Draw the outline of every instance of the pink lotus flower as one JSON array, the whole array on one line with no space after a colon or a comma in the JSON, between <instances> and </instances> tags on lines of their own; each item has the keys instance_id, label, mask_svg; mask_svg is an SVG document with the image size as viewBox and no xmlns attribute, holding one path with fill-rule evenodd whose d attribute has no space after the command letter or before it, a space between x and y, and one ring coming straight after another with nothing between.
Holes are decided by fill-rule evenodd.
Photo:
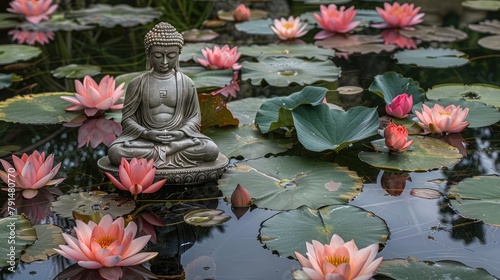
<instances>
[{"instance_id":1,"label":"pink lotus flower","mask_svg":"<svg viewBox=\"0 0 500 280\"><path fill-rule=\"evenodd\" d=\"M418 125L423 128L425 134L431 133L457 133L463 131L470 123L465 120L469 112L469 108L461 109L460 106L450 105L445 108L439 104L435 104L432 109L423 103L422 112L416 111L415 113L420 122L419 121Z\"/></svg>"},{"instance_id":2,"label":"pink lotus flower","mask_svg":"<svg viewBox=\"0 0 500 280\"><path fill-rule=\"evenodd\" d=\"M374 259L378 251L378 244L373 244L360 250L358 248L353 240L346 242L339 236L334 233L329 244L324 245L314 239L311 244L306 242L307 252L307 258L295 251L295 255L302 266L303 271L313 280L334 279L341 279L345 280L358 279L370 279L380 264L383 258Z\"/></svg>"},{"instance_id":3,"label":"pink lotus flower","mask_svg":"<svg viewBox=\"0 0 500 280\"><path fill-rule=\"evenodd\" d=\"M122 109L124 104L116 104L117 102L121 102L122 100L121 96L123 92L124 83L120 84L115 90L115 82L114 78L108 75L101 80L99 84L91 77L88 75L85 76L83 84L79 81L75 79L75 85L77 93L75 93L75 97L65 96L60 97L64 100L74 104L74 105L65 109L68 111L77 111L83 109L86 115L90 117L94 115L101 110L116 109Z\"/></svg>"},{"instance_id":4,"label":"pink lotus flower","mask_svg":"<svg viewBox=\"0 0 500 280\"><path fill-rule=\"evenodd\" d=\"M413 105L413 100L412 96L405 93L404 93L397 96L392 100L390 104L386 104L385 110L386 109L387 114L401 119L406 118L411 110Z\"/></svg>"},{"instance_id":5,"label":"pink lotus flower","mask_svg":"<svg viewBox=\"0 0 500 280\"><path fill-rule=\"evenodd\" d=\"M386 146L392 151L404 151L412 144L414 140L408 141L408 131L405 126L401 125L397 125L391 121L384 131L385 142Z\"/></svg>"},{"instance_id":6,"label":"pink lotus flower","mask_svg":"<svg viewBox=\"0 0 500 280\"><path fill-rule=\"evenodd\" d=\"M156 256L158 252L144 253L138 253L146 245L150 238L150 235L135 238L137 231L137 225L133 222L129 222L126 228L124 225L124 220L121 216L114 221L110 215L105 215L98 224L91 221L87 224L77 219L75 230L77 238L65 233L62 234L68 245L59 245L60 249L53 249L61 255L71 260L77 261L80 266L90 269L99 269L99 274L106 279L120 279L123 275L120 266L134 266L145 262Z\"/></svg>"},{"instance_id":7,"label":"pink lotus flower","mask_svg":"<svg viewBox=\"0 0 500 280\"><path fill-rule=\"evenodd\" d=\"M53 0L15 0L10 3L11 8L7 8L8 12L24 15L26 18L26 20L34 24L38 24L40 21L49 19L49 15L53 13L57 9L58 5L57 4L51 5Z\"/></svg>"},{"instance_id":8,"label":"pink lotus flower","mask_svg":"<svg viewBox=\"0 0 500 280\"><path fill-rule=\"evenodd\" d=\"M415 42L412 38L404 36L405 35L400 34L398 29L386 29L381 32L381 36L382 36L384 40L384 44L388 45L389 44L394 44L398 46L399 48L408 49L416 49L417 47Z\"/></svg>"},{"instance_id":9,"label":"pink lotus flower","mask_svg":"<svg viewBox=\"0 0 500 280\"><path fill-rule=\"evenodd\" d=\"M54 32L25 31L14 29L8 32L9 33L7 34L12 35L12 40L16 41L20 44L22 44L26 42L28 45L33 45L36 43L43 45L48 43L52 40L53 40L55 35Z\"/></svg>"},{"instance_id":10,"label":"pink lotus flower","mask_svg":"<svg viewBox=\"0 0 500 280\"><path fill-rule=\"evenodd\" d=\"M91 145L92 148L96 148L100 143L104 143L108 148L112 142L116 139L117 135L120 135L122 131L121 124L113 120L108 119L104 118L95 118L86 120L78 130L78 148L85 146Z\"/></svg>"},{"instance_id":11,"label":"pink lotus flower","mask_svg":"<svg viewBox=\"0 0 500 280\"><path fill-rule=\"evenodd\" d=\"M245 6L244 4L240 4L235 10L233 13L233 17L237 22L241 22L249 20L251 13L250 9Z\"/></svg>"},{"instance_id":12,"label":"pink lotus flower","mask_svg":"<svg viewBox=\"0 0 500 280\"><path fill-rule=\"evenodd\" d=\"M274 20L274 25L270 27L276 35L282 40L290 40L304 36L308 32L304 29L307 27L307 24L301 22L300 17L295 18L295 20L293 16L289 16L288 20L284 18Z\"/></svg>"},{"instance_id":13,"label":"pink lotus flower","mask_svg":"<svg viewBox=\"0 0 500 280\"><path fill-rule=\"evenodd\" d=\"M320 6L320 15L314 13L314 16L320 25L324 30L315 35L314 39L324 39L333 35L337 33L345 33L349 32L359 25L360 21L352 21L355 17L357 12L354 8L354 6L352 6L346 10L344 5L339 10L335 4L330 4L327 8L324 4Z\"/></svg>"},{"instance_id":14,"label":"pink lotus flower","mask_svg":"<svg viewBox=\"0 0 500 280\"><path fill-rule=\"evenodd\" d=\"M414 4L405 3L401 5L397 2L394 2L392 5L386 2L384 4L384 9L377 7L376 9L379 14L386 23L372 25L373 27L382 28L393 28L412 29L411 25L412 26L421 23L423 20L424 13L418 14L420 7L414 8Z\"/></svg>"},{"instance_id":15,"label":"pink lotus flower","mask_svg":"<svg viewBox=\"0 0 500 280\"><path fill-rule=\"evenodd\" d=\"M38 151L34 151L31 155L23 154L21 158L14 155L12 157L14 167L9 163L1 158L0 161L6 171L0 171L0 178L7 184L11 184L13 180L17 188L23 189L22 196L27 199L30 199L36 196L39 189L46 185L54 185L62 182L65 178L56 179L52 180L52 179L57 173L61 165L61 162L52 168L54 159L54 155L52 154L45 158L45 152L40 153Z\"/></svg>"},{"instance_id":16,"label":"pink lotus flower","mask_svg":"<svg viewBox=\"0 0 500 280\"><path fill-rule=\"evenodd\" d=\"M153 166L153 161L152 159L148 161L143 158L138 159L133 157L129 163L125 158L122 158L119 168L119 174L120 182L110 174L106 172L105 173L114 185L120 189L131 192L136 199L138 193L153 193L160 189L166 181L166 179L161 180L153 184L153 181L155 177L156 170Z\"/></svg>"},{"instance_id":17,"label":"pink lotus flower","mask_svg":"<svg viewBox=\"0 0 500 280\"><path fill-rule=\"evenodd\" d=\"M230 48L229 45L225 45L221 48L215 46L213 50L209 48L201 49L205 59L197 58L198 62L205 67L211 70L219 70L232 68L234 70L239 70L242 66L237 62L241 55L241 53L237 51L237 46Z\"/></svg>"}]
</instances>

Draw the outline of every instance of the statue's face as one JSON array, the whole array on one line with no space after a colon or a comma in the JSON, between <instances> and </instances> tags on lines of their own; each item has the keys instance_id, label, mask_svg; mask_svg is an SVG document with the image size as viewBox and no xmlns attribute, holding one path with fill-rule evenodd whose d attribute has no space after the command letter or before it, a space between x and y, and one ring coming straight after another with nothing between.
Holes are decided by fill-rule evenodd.
<instances>
[{"instance_id":1,"label":"statue's face","mask_svg":"<svg viewBox=\"0 0 500 280\"><path fill-rule=\"evenodd\" d=\"M168 73L177 65L179 57L179 46L152 46L150 50L150 56L149 54L150 63L152 67L156 73L164 74Z\"/></svg>"}]
</instances>

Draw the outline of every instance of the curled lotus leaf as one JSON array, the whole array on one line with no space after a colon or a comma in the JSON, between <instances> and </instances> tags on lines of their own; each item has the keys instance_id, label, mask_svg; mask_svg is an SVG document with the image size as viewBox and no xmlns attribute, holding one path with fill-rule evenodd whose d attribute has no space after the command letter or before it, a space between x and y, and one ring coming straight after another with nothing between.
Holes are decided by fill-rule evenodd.
<instances>
[{"instance_id":1,"label":"curled lotus leaf","mask_svg":"<svg viewBox=\"0 0 500 280\"><path fill-rule=\"evenodd\" d=\"M398 46L392 44L386 45L382 37L378 35L354 35L338 34L331 37L321 40L315 42L315 45L320 46L326 48L330 48L335 49L342 52L351 53L358 53L362 54L387 52L391 52L395 50Z\"/></svg>"},{"instance_id":2,"label":"curled lotus leaf","mask_svg":"<svg viewBox=\"0 0 500 280\"><path fill-rule=\"evenodd\" d=\"M468 34L464 32L451 26L446 27L438 26L428 26L418 25L412 30L399 30L400 34L404 36L419 39L425 41L450 42L460 41L468 38Z\"/></svg>"},{"instance_id":3,"label":"curled lotus leaf","mask_svg":"<svg viewBox=\"0 0 500 280\"><path fill-rule=\"evenodd\" d=\"M430 47L428 48L421 48L413 50L405 50L397 52L393 54L393 58L397 60L401 64L405 64L414 65L422 67L437 68L444 68L457 67L462 66L469 63L469 61L466 54L460 51L451 49L435 48Z\"/></svg>"},{"instance_id":4,"label":"curled lotus leaf","mask_svg":"<svg viewBox=\"0 0 500 280\"><path fill-rule=\"evenodd\" d=\"M184 221L191 225L208 227L213 226L217 226L222 224L229 220L231 216L227 214L222 210L216 209L197 209L199 210L194 210L184 215Z\"/></svg>"},{"instance_id":5,"label":"curled lotus leaf","mask_svg":"<svg viewBox=\"0 0 500 280\"><path fill-rule=\"evenodd\" d=\"M386 104L391 103L394 98L401 94L406 93L413 97L413 102L416 103L422 102L424 99L424 90L420 88L419 83L410 78L404 77L400 74L396 72L391 71L385 73L381 75L375 75L373 83L369 86L369 90L375 93L379 96L383 98Z\"/></svg>"},{"instance_id":6,"label":"curled lotus leaf","mask_svg":"<svg viewBox=\"0 0 500 280\"><path fill-rule=\"evenodd\" d=\"M147 7L139 8L124 4L114 5L114 6L106 4L97 4L95 5L91 5L89 8L71 11L66 14L66 18L75 19L82 25L95 24L108 28L112 28L118 25L125 27L130 27L147 24L158 18L163 14L159 11L151 7Z\"/></svg>"},{"instance_id":7,"label":"curled lotus leaf","mask_svg":"<svg viewBox=\"0 0 500 280\"><path fill-rule=\"evenodd\" d=\"M41 54L41 49L37 47L15 44L4 44L0 46L0 65L4 65L14 63L20 61L25 61L37 57Z\"/></svg>"},{"instance_id":8,"label":"curled lotus leaf","mask_svg":"<svg viewBox=\"0 0 500 280\"><path fill-rule=\"evenodd\" d=\"M492 35L494 36L489 36L479 39L477 43L484 48L492 50L499 51L500 49L500 35Z\"/></svg>"},{"instance_id":9,"label":"curled lotus leaf","mask_svg":"<svg viewBox=\"0 0 500 280\"><path fill-rule=\"evenodd\" d=\"M266 45L262 45L242 46L237 49L243 54L243 55L257 57L261 59L268 57L301 57L311 59L326 60L330 57L334 57L336 53L332 50L318 47L311 44L290 45L282 44L270 44Z\"/></svg>"},{"instance_id":10,"label":"curled lotus leaf","mask_svg":"<svg viewBox=\"0 0 500 280\"><path fill-rule=\"evenodd\" d=\"M487 20L483 21L478 24L469 24L469 29L470 29L477 32L484 33L488 33L500 35L500 20L493 19L495 20Z\"/></svg>"}]
</instances>

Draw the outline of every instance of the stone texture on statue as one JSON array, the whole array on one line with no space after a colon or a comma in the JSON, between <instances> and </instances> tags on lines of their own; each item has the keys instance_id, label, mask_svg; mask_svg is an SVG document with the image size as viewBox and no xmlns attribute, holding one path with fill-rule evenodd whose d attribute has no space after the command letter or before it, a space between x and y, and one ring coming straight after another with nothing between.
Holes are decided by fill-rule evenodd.
<instances>
[{"instance_id":1,"label":"stone texture on statue","mask_svg":"<svg viewBox=\"0 0 500 280\"><path fill-rule=\"evenodd\" d=\"M201 114L195 85L190 78L179 71L179 57L183 44L183 37L169 23L159 23L144 37L148 71L133 79L128 86L126 92L122 120L122 133L111 145L108 151L108 157L99 160L99 167L103 170L110 172L117 171L122 157L154 159L158 178L167 178L167 184L193 184L217 180L226 168L228 161L224 155L220 154L217 145L208 137L200 133Z\"/></svg>"}]
</instances>

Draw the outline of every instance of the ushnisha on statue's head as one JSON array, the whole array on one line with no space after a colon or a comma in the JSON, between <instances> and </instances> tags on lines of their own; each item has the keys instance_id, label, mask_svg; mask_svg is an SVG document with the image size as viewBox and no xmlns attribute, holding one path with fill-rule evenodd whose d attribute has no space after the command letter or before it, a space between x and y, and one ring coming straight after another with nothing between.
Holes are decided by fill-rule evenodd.
<instances>
[{"instance_id":1,"label":"ushnisha on statue's head","mask_svg":"<svg viewBox=\"0 0 500 280\"><path fill-rule=\"evenodd\" d=\"M179 69L179 65L178 56L181 52L184 44L184 40L182 35L170 24L166 22L160 22L153 27L144 37L144 45L147 58L146 65L146 70L151 70L153 66L151 64L151 56L153 52L158 49L162 50L167 48L171 50L175 50L177 54L173 67L176 71Z\"/></svg>"}]
</instances>

